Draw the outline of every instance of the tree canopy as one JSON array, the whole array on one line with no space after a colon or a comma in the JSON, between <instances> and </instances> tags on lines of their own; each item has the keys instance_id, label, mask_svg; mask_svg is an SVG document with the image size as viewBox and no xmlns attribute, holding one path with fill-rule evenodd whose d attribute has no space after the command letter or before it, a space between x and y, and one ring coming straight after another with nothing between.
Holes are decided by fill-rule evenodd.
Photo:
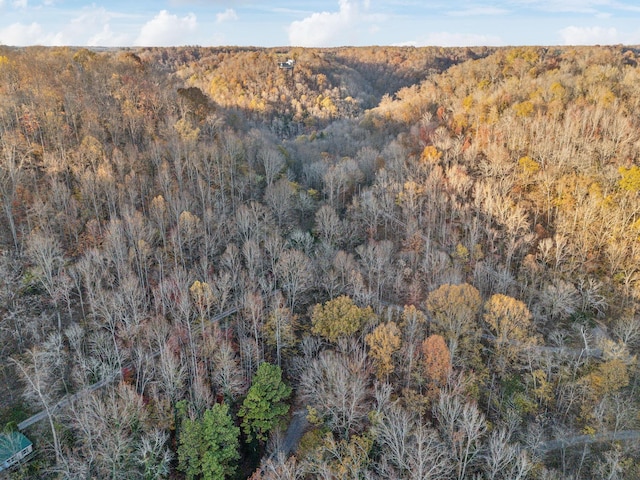
<instances>
[{"instance_id":1,"label":"tree canopy","mask_svg":"<svg viewBox=\"0 0 640 480\"><path fill-rule=\"evenodd\" d=\"M282 381L282 370L278 366L263 362L259 367L254 377L250 388L237 414L242 420L241 426L249 442L254 438L262 442L266 441L270 432L278 426L288 412L290 407L286 402L293 390Z\"/></svg>"},{"instance_id":2,"label":"tree canopy","mask_svg":"<svg viewBox=\"0 0 640 480\"><path fill-rule=\"evenodd\" d=\"M312 332L332 342L336 342L338 339L350 336L359 332L367 322L371 320L374 314L371 307L362 308L357 306L349 296L342 295L321 305L315 305L311 318L312 324Z\"/></svg>"},{"instance_id":3,"label":"tree canopy","mask_svg":"<svg viewBox=\"0 0 640 480\"><path fill-rule=\"evenodd\" d=\"M240 455L238 450L240 429L234 424L227 404L216 404L211 409L207 409L201 418L194 419L184 418L180 426L178 454L179 469L185 473L187 479L202 478L208 480L223 480L230 477L236 472Z\"/></svg>"}]
</instances>

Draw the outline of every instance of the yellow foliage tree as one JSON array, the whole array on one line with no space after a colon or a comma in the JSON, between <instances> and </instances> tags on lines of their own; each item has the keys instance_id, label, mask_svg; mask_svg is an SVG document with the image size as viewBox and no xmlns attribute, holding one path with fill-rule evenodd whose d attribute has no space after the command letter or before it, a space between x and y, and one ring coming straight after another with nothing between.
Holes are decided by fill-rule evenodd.
<instances>
[{"instance_id":1,"label":"yellow foliage tree","mask_svg":"<svg viewBox=\"0 0 640 480\"><path fill-rule=\"evenodd\" d=\"M332 342L336 342L339 338L348 337L360 331L363 325L374 317L374 313L371 307L362 308L357 306L350 297L344 295L315 306L312 315L312 333L322 337Z\"/></svg>"},{"instance_id":2,"label":"yellow foliage tree","mask_svg":"<svg viewBox=\"0 0 640 480\"><path fill-rule=\"evenodd\" d=\"M200 133L200 129L196 127L194 128L188 120L181 118L173 125L176 131L182 140L188 143L192 143L197 141Z\"/></svg>"},{"instance_id":3,"label":"yellow foliage tree","mask_svg":"<svg viewBox=\"0 0 640 480\"><path fill-rule=\"evenodd\" d=\"M514 360L524 344L531 343L532 339L530 335L532 315L523 302L509 296L501 294L494 294L485 304L485 312L483 318L490 332L495 338L495 349L497 360L497 365L502 373L508 364Z\"/></svg>"},{"instance_id":4,"label":"yellow foliage tree","mask_svg":"<svg viewBox=\"0 0 640 480\"><path fill-rule=\"evenodd\" d=\"M529 176L536 174L540 169L540 164L536 161L532 159L528 156L524 156L519 159L518 164L524 175Z\"/></svg>"},{"instance_id":5,"label":"yellow foliage tree","mask_svg":"<svg viewBox=\"0 0 640 480\"><path fill-rule=\"evenodd\" d=\"M390 322L379 325L372 333L366 335L365 340L370 349L368 354L374 359L377 369L377 377L381 380L386 378L393 372L395 368L393 360L393 355L399 350L401 343L401 333L395 322Z\"/></svg>"},{"instance_id":6,"label":"yellow foliage tree","mask_svg":"<svg viewBox=\"0 0 640 480\"><path fill-rule=\"evenodd\" d=\"M349 479L364 478L370 461L369 454L373 446L373 439L366 433L360 436L354 435L347 439L335 440L330 432L321 437L316 433L314 440L317 445L312 445L312 449L307 457L307 466L312 478L338 478Z\"/></svg>"},{"instance_id":7,"label":"yellow foliage tree","mask_svg":"<svg viewBox=\"0 0 640 480\"><path fill-rule=\"evenodd\" d=\"M518 117L526 117L531 116L534 110L534 104L530 101L526 101L518 103L513 105L513 109Z\"/></svg>"},{"instance_id":8,"label":"yellow foliage tree","mask_svg":"<svg viewBox=\"0 0 640 480\"><path fill-rule=\"evenodd\" d=\"M618 170L622 177L619 181L619 184L622 189L633 192L637 192L640 191L640 168L634 165L630 168L620 167Z\"/></svg>"},{"instance_id":9,"label":"yellow foliage tree","mask_svg":"<svg viewBox=\"0 0 640 480\"><path fill-rule=\"evenodd\" d=\"M627 365L621 359L613 359L602 363L594 370L580 379L577 384L582 387L583 393L583 402L580 409L582 420L585 424L585 431L591 433L595 433L595 429L591 426L595 407L606 395L612 394L625 387L630 383Z\"/></svg>"},{"instance_id":10,"label":"yellow foliage tree","mask_svg":"<svg viewBox=\"0 0 640 480\"><path fill-rule=\"evenodd\" d=\"M465 283L458 285L445 284L429 294L425 303L426 309L433 318L438 329L446 341L452 357L456 355L460 342L465 343L475 336L477 324L476 319L482 305L482 301L479 291L471 285Z\"/></svg>"},{"instance_id":11,"label":"yellow foliage tree","mask_svg":"<svg viewBox=\"0 0 640 480\"><path fill-rule=\"evenodd\" d=\"M189 290L198 309L201 310L207 309L211 306L215 299L213 291L211 287L208 283L197 280L191 285Z\"/></svg>"},{"instance_id":12,"label":"yellow foliage tree","mask_svg":"<svg viewBox=\"0 0 640 480\"><path fill-rule=\"evenodd\" d=\"M606 394L615 392L629 384L629 378L627 366L619 359L613 359L599 365L599 367L581 379L580 383L585 387L587 397L594 402L598 401Z\"/></svg>"},{"instance_id":13,"label":"yellow foliage tree","mask_svg":"<svg viewBox=\"0 0 640 480\"><path fill-rule=\"evenodd\" d=\"M200 320L202 330L204 331L204 324L205 318L209 316L211 308L215 302L215 295L211 287L208 283L197 280L196 279L189 289L192 298L198 312L198 316Z\"/></svg>"},{"instance_id":14,"label":"yellow foliage tree","mask_svg":"<svg viewBox=\"0 0 640 480\"><path fill-rule=\"evenodd\" d=\"M553 384L548 380L547 375L543 369L537 369L530 373L533 384L532 393L538 401L544 405L551 405L554 401L555 398L554 393Z\"/></svg>"},{"instance_id":15,"label":"yellow foliage tree","mask_svg":"<svg viewBox=\"0 0 640 480\"><path fill-rule=\"evenodd\" d=\"M437 162L442 156L442 152L438 151L438 149L434 146L430 145L425 147L421 155L421 160L424 162Z\"/></svg>"}]
</instances>

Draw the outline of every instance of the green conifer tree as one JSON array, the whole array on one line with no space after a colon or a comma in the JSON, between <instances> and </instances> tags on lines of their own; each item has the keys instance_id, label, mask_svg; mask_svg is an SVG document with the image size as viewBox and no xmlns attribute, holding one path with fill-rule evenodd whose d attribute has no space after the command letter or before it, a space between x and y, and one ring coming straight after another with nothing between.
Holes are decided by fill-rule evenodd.
<instances>
[{"instance_id":1,"label":"green conifer tree","mask_svg":"<svg viewBox=\"0 0 640 480\"><path fill-rule=\"evenodd\" d=\"M271 430L278 425L283 416L289 411L289 406L285 402L293 390L283 382L281 367L264 362L259 367L246 397L237 415L242 419L242 428L246 435L249 442L255 438L260 441L266 441Z\"/></svg>"}]
</instances>

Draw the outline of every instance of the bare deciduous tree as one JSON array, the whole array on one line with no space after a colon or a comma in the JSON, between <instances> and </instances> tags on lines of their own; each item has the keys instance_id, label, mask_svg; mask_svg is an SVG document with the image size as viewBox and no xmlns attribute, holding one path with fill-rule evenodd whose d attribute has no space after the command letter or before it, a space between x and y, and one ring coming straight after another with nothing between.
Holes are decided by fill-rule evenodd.
<instances>
[{"instance_id":1,"label":"bare deciduous tree","mask_svg":"<svg viewBox=\"0 0 640 480\"><path fill-rule=\"evenodd\" d=\"M212 360L213 364L213 371L212 382L217 389L222 392L224 396L232 401L245 392L247 388L247 383L242 373L236 353L229 342L225 340L220 340L217 345L217 350L214 352Z\"/></svg>"},{"instance_id":2,"label":"bare deciduous tree","mask_svg":"<svg viewBox=\"0 0 640 480\"><path fill-rule=\"evenodd\" d=\"M476 464L479 459L482 449L482 439L487 427L485 418L476 405L464 402L458 395L452 395L447 392L442 392L435 406L434 413L438 421L438 428L443 439L448 448L455 465L456 476L457 480L463 480L471 466Z\"/></svg>"},{"instance_id":3,"label":"bare deciduous tree","mask_svg":"<svg viewBox=\"0 0 640 480\"><path fill-rule=\"evenodd\" d=\"M489 438L485 455L484 453L485 465L484 469L488 480L521 480L526 478L533 465L524 451L516 445L510 443L510 432L505 428L500 428L493 431Z\"/></svg>"},{"instance_id":4,"label":"bare deciduous tree","mask_svg":"<svg viewBox=\"0 0 640 480\"><path fill-rule=\"evenodd\" d=\"M289 308L294 311L300 295L306 291L311 286L312 276L312 267L311 260L303 252L294 249L285 251L281 254L276 266L276 275L278 283L286 295L288 302Z\"/></svg>"},{"instance_id":5,"label":"bare deciduous tree","mask_svg":"<svg viewBox=\"0 0 640 480\"><path fill-rule=\"evenodd\" d=\"M392 260L393 252L394 248L392 242L388 241L377 242L373 241L355 248L360 257L367 280L368 287L373 293L375 302L378 303L383 299L383 293L389 285L390 280L394 277L393 272L394 270Z\"/></svg>"},{"instance_id":6,"label":"bare deciduous tree","mask_svg":"<svg viewBox=\"0 0 640 480\"><path fill-rule=\"evenodd\" d=\"M439 439L436 431L422 424L418 416L406 410L395 403L383 410L382 417L375 426L374 431L377 440L383 447L383 459L391 465L383 465L383 470L388 478L396 477L414 479L442 479L449 478L452 467L448 451Z\"/></svg>"},{"instance_id":7,"label":"bare deciduous tree","mask_svg":"<svg viewBox=\"0 0 640 480\"><path fill-rule=\"evenodd\" d=\"M264 149L259 154L265 174L265 181L268 186L274 182L282 171L286 164L284 156L280 152L273 149Z\"/></svg>"},{"instance_id":8,"label":"bare deciduous tree","mask_svg":"<svg viewBox=\"0 0 640 480\"><path fill-rule=\"evenodd\" d=\"M335 247L339 247L343 241L343 227L342 222L339 217L334 208L329 205L323 205L318 210L315 215L316 232L322 240Z\"/></svg>"},{"instance_id":9,"label":"bare deciduous tree","mask_svg":"<svg viewBox=\"0 0 640 480\"><path fill-rule=\"evenodd\" d=\"M278 454L273 458L269 458L263 462L253 475L248 480L301 480L306 473L294 455L288 458L282 454Z\"/></svg>"},{"instance_id":10,"label":"bare deciduous tree","mask_svg":"<svg viewBox=\"0 0 640 480\"><path fill-rule=\"evenodd\" d=\"M9 135L3 131L0 142L0 151L2 155L0 159L0 197L2 200L2 205L9 227L15 249L17 250L19 246L17 232L13 207L16 195L25 173L23 169L27 156L16 142L17 136Z\"/></svg>"},{"instance_id":11,"label":"bare deciduous tree","mask_svg":"<svg viewBox=\"0 0 640 480\"><path fill-rule=\"evenodd\" d=\"M31 232L27 240L27 246L26 253L36 267L39 280L41 284L53 301L56 311L58 319L58 330L62 332L62 324L57 304L58 296L58 290L57 277L64 262L62 249L60 244L54 236L50 233L46 233L40 230L36 230Z\"/></svg>"},{"instance_id":12,"label":"bare deciduous tree","mask_svg":"<svg viewBox=\"0 0 640 480\"><path fill-rule=\"evenodd\" d=\"M282 352L288 348L293 347L296 339L294 329L295 318L291 311L285 305L281 294L277 293L272 300L272 307L265 324L265 329L267 344L276 348L276 357L278 366L281 366Z\"/></svg>"},{"instance_id":13,"label":"bare deciduous tree","mask_svg":"<svg viewBox=\"0 0 640 480\"><path fill-rule=\"evenodd\" d=\"M321 352L317 358L313 359L302 374L300 380L300 394L310 407L316 410L319 417L325 419L331 429L344 437L359 429L364 421L369 410L368 394L369 374L371 368L367 364L366 353L361 347L354 347L353 352L349 354L336 352L328 350Z\"/></svg>"},{"instance_id":14,"label":"bare deciduous tree","mask_svg":"<svg viewBox=\"0 0 640 480\"><path fill-rule=\"evenodd\" d=\"M34 347L26 351L21 359L14 358L12 360L24 382L26 387L23 394L27 400L41 406L45 410L50 427L55 455L58 462L62 460L62 452L57 430L55 424L54 407L59 395L58 389L61 384L60 372L55 367L57 362L51 357L51 353Z\"/></svg>"},{"instance_id":15,"label":"bare deciduous tree","mask_svg":"<svg viewBox=\"0 0 640 480\"><path fill-rule=\"evenodd\" d=\"M284 177L267 186L264 196L264 201L271 211L276 221L277 227L286 231L290 226L293 209L293 200L295 191L291 183L288 178Z\"/></svg>"}]
</instances>

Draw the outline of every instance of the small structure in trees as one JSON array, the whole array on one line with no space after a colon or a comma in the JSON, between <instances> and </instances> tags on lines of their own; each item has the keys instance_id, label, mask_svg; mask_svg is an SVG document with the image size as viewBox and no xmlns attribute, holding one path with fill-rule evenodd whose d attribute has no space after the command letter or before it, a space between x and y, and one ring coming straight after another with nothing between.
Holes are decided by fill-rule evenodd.
<instances>
[{"instance_id":1,"label":"small structure in trees","mask_svg":"<svg viewBox=\"0 0 640 480\"><path fill-rule=\"evenodd\" d=\"M14 431L0 434L0 471L6 470L15 465L30 455L33 450L33 444L29 439L20 432Z\"/></svg>"},{"instance_id":2,"label":"small structure in trees","mask_svg":"<svg viewBox=\"0 0 640 480\"><path fill-rule=\"evenodd\" d=\"M278 66L280 69L291 70L293 69L295 64L295 60L292 59L288 59L288 60L282 62L278 62Z\"/></svg>"}]
</instances>

